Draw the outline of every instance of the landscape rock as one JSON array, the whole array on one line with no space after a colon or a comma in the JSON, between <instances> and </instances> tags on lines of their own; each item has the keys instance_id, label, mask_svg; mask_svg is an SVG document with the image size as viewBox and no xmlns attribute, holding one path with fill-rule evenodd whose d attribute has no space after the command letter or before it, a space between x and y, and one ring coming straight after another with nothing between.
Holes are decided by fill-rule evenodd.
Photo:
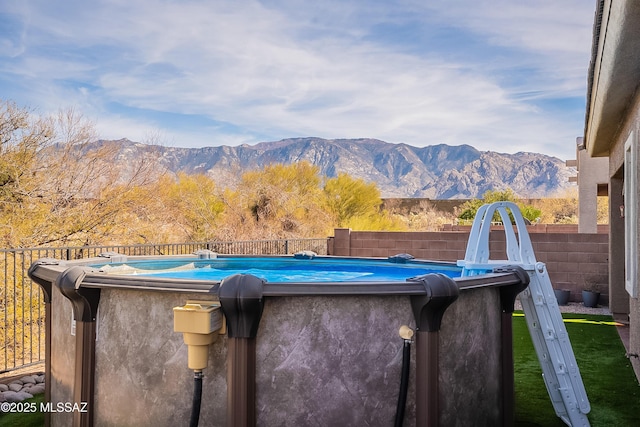
<instances>
[{"instance_id":1,"label":"landscape rock","mask_svg":"<svg viewBox=\"0 0 640 427\"><path fill-rule=\"evenodd\" d=\"M29 391L29 393L35 395L39 394L44 393L45 389L45 385L43 384L38 384L36 385L31 387Z\"/></svg>"},{"instance_id":2,"label":"landscape rock","mask_svg":"<svg viewBox=\"0 0 640 427\"><path fill-rule=\"evenodd\" d=\"M23 386L21 383L14 382L8 385L10 391L18 392L22 390Z\"/></svg>"},{"instance_id":3,"label":"landscape rock","mask_svg":"<svg viewBox=\"0 0 640 427\"><path fill-rule=\"evenodd\" d=\"M44 374L36 373L36 374L25 376L19 379L12 380L10 384L0 383L0 402L19 402L45 392Z\"/></svg>"},{"instance_id":4,"label":"landscape rock","mask_svg":"<svg viewBox=\"0 0 640 427\"><path fill-rule=\"evenodd\" d=\"M21 380L23 384L35 384L36 382L34 376L29 375L31 376L25 376L19 379Z\"/></svg>"},{"instance_id":5,"label":"landscape rock","mask_svg":"<svg viewBox=\"0 0 640 427\"><path fill-rule=\"evenodd\" d=\"M6 392L2 392L2 394L5 399L5 401L10 402L19 402L32 397L34 396L29 393L25 392L18 391L20 392L10 391L4 391Z\"/></svg>"},{"instance_id":6,"label":"landscape rock","mask_svg":"<svg viewBox=\"0 0 640 427\"><path fill-rule=\"evenodd\" d=\"M32 394L24 391L19 391L21 392L17 392L17 396L20 400L20 401L31 398L34 396Z\"/></svg>"},{"instance_id":7,"label":"landscape rock","mask_svg":"<svg viewBox=\"0 0 640 427\"><path fill-rule=\"evenodd\" d=\"M18 401L17 399L16 401L17 392L9 390L10 391L1 392L0 394L2 395L3 401L14 402Z\"/></svg>"}]
</instances>

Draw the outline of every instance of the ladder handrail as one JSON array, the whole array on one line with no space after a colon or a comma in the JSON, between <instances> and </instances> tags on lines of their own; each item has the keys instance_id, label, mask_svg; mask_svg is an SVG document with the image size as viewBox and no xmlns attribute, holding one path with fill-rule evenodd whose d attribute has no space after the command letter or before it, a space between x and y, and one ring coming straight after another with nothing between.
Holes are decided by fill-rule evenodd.
<instances>
[{"instance_id":1,"label":"ladder handrail","mask_svg":"<svg viewBox=\"0 0 640 427\"><path fill-rule=\"evenodd\" d=\"M465 261L477 263L486 263L490 260L489 237L491 229L491 220L494 214L497 210L503 222L506 239L507 251L507 260L532 265L536 262L534 253L524 220L517 205L512 202L503 201L483 205L478 210L471 229L468 246L465 255ZM507 209L511 210L513 219L515 220L518 233L517 238L511 224L511 218L508 213Z\"/></svg>"}]
</instances>

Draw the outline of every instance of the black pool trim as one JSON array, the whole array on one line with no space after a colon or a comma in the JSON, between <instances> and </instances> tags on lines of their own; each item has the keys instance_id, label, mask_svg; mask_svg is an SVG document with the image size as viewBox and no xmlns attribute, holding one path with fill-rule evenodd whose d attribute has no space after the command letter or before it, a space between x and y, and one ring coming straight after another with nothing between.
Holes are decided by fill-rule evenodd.
<instances>
[{"instance_id":1,"label":"black pool trim","mask_svg":"<svg viewBox=\"0 0 640 427\"><path fill-rule=\"evenodd\" d=\"M82 287L93 288L110 288L195 293L217 293L221 280L179 279L141 275L119 275L115 273L107 273L94 266L101 265L118 264L159 260L159 256L144 256L128 257L111 254L82 260L68 261L44 258L33 263L28 274L37 282L55 282L56 278L66 269L75 266L82 267L85 271L85 277L82 282ZM402 281L374 282L369 281L339 282L267 282L265 295L274 296L297 295L326 295L330 293L345 295L412 295L421 293L420 287L408 283L416 278L408 278L406 283ZM327 262L345 260L352 262L362 261L387 263L398 265L392 259L380 258L318 256L308 260L322 260ZM455 270L462 270L455 263L439 261L412 259L402 264L426 265ZM270 255L218 255L217 258L248 258L268 258L276 260L289 260L304 263L306 259L295 260L294 256ZM163 256L162 260L174 262L206 262L209 258L199 258L192 256ZM366 291L367 287L374 287Z\"/></svg>"},{"instance_id":2,"label":"black pool trim","mask_svg":"<svg viewBox=\"0 0 640 427\"><path fill-rule=\"evenodd\" d=\"M420 281L421 275L403 281L377 282L293 282L288 283L276 282L266 282L263 296L284 296L359 295L425 295L425 290ZM103 273L95 273L88 271L81 286L85 288L144 290L218 294L220 282L139 277L123 280L123 276L107 275ZM458 277L452 279L463 290L487 287L502 287L522 283L523 279L521 275L513 271L500 271L496 273L489 273L478 276Z\"/></svg>"}]
</instances>

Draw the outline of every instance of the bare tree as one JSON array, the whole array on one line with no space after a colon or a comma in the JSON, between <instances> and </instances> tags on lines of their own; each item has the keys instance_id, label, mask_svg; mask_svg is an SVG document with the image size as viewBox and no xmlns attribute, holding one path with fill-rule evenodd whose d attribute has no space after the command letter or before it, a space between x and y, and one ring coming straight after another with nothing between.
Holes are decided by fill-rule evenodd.
<instances>
[{"instance_id":1,"label":"bare tree","mask_svg":"<svg viewBox=\"0 0 640 427\"><path fill-rule=\"evenodd\" d=\"M152 152L139 156L134 164L129 164L126 173L113 166L118 153L119 145L98 141L93 123L72 109L64 110L53 116L37 117L30 111L16 107L13 103L5 102L0 105L0 188L0 223L3 227L0 232L6 246L36 246L48 244L85 244L94 242L100 236L108 235L119 215L130 206L136 188L154 181L158 169Z\"/></svg>"}]
</instances>

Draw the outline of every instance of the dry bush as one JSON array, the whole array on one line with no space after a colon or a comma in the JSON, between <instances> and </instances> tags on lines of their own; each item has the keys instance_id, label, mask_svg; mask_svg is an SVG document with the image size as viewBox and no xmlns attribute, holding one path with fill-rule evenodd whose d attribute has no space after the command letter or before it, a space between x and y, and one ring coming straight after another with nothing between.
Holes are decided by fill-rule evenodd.
<instances>
[{"instance_id":1,"label":"dry bush","mask_svg":"<svg viewBox=\"0 0 640 427\"><path fill-rule=\"evenodd\" d=\"M578 224L578 199L577 188L571 188L553 197L535 200L534 205L541 211L540 222L544 224Z\"/></svg>"},{"instance_id":2,"label":"dry bush","mask_svg":"<svg viewBox=\"0 0 640 427\"><path fill-rule=\"evenodd\" d=\"M407 229L410 231L440 231L445 224L452 224L456 222L456 217L454 214L436 210L428 200L424 200L419 202L417 210L400 214L396 214L405 224Z\"/></svg>"},{"instance_id":3,"label":"dry bush","mask_svg":"<svg viewBox=\"0 0 640 427\"><path fill-rule=\"evenodd\" d=\"M609 224L609 200L608 196L598 196L597 199L597 224Z\"/></svg>"}]
</instances>

